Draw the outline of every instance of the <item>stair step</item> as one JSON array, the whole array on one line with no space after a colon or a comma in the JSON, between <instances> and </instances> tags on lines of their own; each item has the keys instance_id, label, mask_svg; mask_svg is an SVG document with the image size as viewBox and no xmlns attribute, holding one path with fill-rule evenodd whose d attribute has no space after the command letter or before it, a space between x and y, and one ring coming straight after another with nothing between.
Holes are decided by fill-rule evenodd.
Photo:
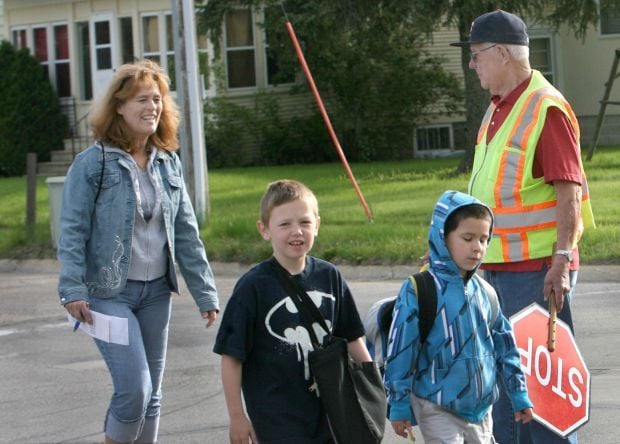
<instances>
[{"instance_id":1,"label":"stair step","mask_svg":"<svg viewBox=\"0 0 620 444\"><path fill-rule=\"evenodd\" d=\"M74 152L73 151L74 148L76 153L77 153L85 149L94 143L93 139L89 137L76 137L75 141L72 141L72 139L64 139L64 151Z\"/></svg>"},{"instance_id":2,"label":"stair step","mask_svg":"<svg viewBox=\"0 0 620 444\"><path fill-rule=\"evenodd\" d=\"M47 162L39 162L37 166L37 174L40 176L65 176L75 156L80 152L90 146L94 143L93 139L89 137L77 137L73 143L71 139L64 139L64 150L50 151L51 161Z\"/></svg>"},{"instance_id":3,"label":"stair step","mask_svg":"<svg viewBox=\"0 0 620 444\"><path fill-rule=\"evenodd\" d=\"M37 168L37 176L65 176L71 164L67 162L57 162L51 161L49 162L42 162L38 163Z\"/></svg>"},{"instance_id":4,"label":"stair step","mask_svg":"<svg viewBox=\"0 0 620 444\"><path fill-rule=\"evenodd\" d=\"M70 151L62 150L64 151L51 151L50 153L52 162L66 162L70 163L72 162L74 157L74 153Z\"/></svg>"}]
</instances>

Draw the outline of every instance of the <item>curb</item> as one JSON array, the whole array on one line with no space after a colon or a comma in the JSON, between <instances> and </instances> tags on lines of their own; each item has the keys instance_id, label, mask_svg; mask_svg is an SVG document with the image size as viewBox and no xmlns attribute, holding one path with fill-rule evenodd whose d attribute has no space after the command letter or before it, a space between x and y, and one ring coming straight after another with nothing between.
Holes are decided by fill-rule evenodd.
<instances>
[{"instance_id":1,"label":"curb","mask_svg":"<svg viewBox=\"0 0 620 444\"><path fill-rule=\"evenodd\" d=\"M346 279L352 281L403 280L413 272L417 270L417 266L399 265L363 265L359 266L339 265L338 267ZM60 262L54 259L30 259L26 260L0 259L0 273L17 273L21 274L42 273L57 274L60 269ZM614 282L620 282L620 265L586 265L581 267L579 274L578 282L589 283ZM215 277L223 277L234 278L239 277L252 266L247 264L218 262L210 262Z\"/></svg>"}]
</instances>

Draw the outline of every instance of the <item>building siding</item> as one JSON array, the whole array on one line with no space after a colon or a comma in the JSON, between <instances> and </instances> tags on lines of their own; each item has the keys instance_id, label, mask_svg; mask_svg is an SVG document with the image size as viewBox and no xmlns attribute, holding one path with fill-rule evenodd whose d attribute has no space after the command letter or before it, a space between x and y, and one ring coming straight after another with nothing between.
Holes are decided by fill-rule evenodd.
<instances>
[{"instance_id":1,"label":"building siding","mask_svg":"<svg viewBox=\"0 0 620 444\"><path fill-rule=\"evenodd\" d=\"M572 105L582 125L582 145L590 140L615 52L620 45L620 35L601 36L595 27L591 27L583 40L576 39L566 26L555 34L532 25L531 34L544 33L550 36L553 48L555 83ZM133 18L134 28L134 42L136 54L141 54L139 39L141 13L171 10L170 0L0 0L0 37L9 38L13 27L29 27L40 24L65 22L69 24L70 51L72 57L71 76L73 92L78 91L80 73L75 60L77 49L75 23L89 21L96 13L111 12L115 18L129 16ZM459 48L449 46L449 43L458 39L458 34L455 30L445 28L434 33L427 49L433 55L442 57L444 69L463 79ZM280 87L277 91L282 117L308 113L316 108L315 100L309 95L291 95L285 92L286 88ZM620 106L609 106L600 139L602 144L620 144ZM427 123L451 123L457 126L464 121L463 115L444 116L438 115L438 107L429 107ZM228 97L237 104L251 107L253 99L246 94L227 93ZM611 100L620 101L620 82L613 87ZM90 101L78 101L79 115L84 114L90 105Z\"/></svg>"},{"instance_id":2,"label":"building siding","mask_svg":"<svg viewBox=\"0 0 620 444\"><path fill-rule=\"evenodd\" d=\"M4 0L0 0L0 40L8 40L8 30L6 26L5 27L4 6Z\"/></svg>"}]
</instances>

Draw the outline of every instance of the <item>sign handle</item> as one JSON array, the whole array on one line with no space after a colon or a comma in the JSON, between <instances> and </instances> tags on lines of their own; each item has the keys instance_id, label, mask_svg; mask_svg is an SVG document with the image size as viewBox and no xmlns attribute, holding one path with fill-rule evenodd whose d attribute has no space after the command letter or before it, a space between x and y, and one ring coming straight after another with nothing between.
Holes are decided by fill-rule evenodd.
<instances>
[{"instance_id":1,"label":"sign handle","mask_svg":"<svg viewBox=\"0 0 620 444\"><path fill-rule=\"evenodd\" d=\"M555 299L555 293L552 287L549 297L549 315L548 334L547 347L549 352L553 352L555 349L556 334L557 320L557 307ZM556 242L554 242L552 248L552 255L556 248Z\"/></svg>"},{"instance_id":2,"label":"sign handle","mask_svg":"<svg viewBox=\"0 0 620 444\"><path fill-rule=\"evenodd\" d=\"M556 334L557 320L557 308L555 298L555 293L552 291L549 297L549 315L548 336L547 347L549 352L553 352L555 349Z\"/></svg>"}]
</instances>

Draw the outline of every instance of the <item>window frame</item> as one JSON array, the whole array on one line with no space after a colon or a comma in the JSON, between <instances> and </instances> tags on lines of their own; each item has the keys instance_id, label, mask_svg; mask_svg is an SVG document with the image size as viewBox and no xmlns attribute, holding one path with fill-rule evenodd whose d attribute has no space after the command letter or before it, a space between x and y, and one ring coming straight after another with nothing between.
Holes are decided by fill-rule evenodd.
<instances>
[{"instance_id":1,"label":"window frame","mask_svg":"<svg viewBox=\"0 0 620 444\"><path fill-rule=\"evenodd\" d=\"M454 151L454 129L452 123L439 123L433 124L421 125L414 128L413 141L414 150L413 154L413 158L433 156L439 153L445 153ZM441 130L446 128L448 132L448 147L432 147L424 149L420 148L419 138L422 131L426 132L430 130Z\"/></svg>"},{"instance_id":2,"label":"window frame","mask_svg":"<svg viewBox=\"0 0 620 444\"><path fill-rule=\"evenodd\" d=\"M171 56L173 60L175 55L173 42L174 36L172 11L156 11L154 12L146 12L140 14L139 27L139 33L141 57L156 61L171 79L171 91L176 91L176 86L174 66L168 61ZM157 31L157 50L146 51L145 26L145 19L156 17ZM172 48L167 47L171 42ZM168 31L168 22L171 28Z\"/></svg>"},{"instance_id":3,"label":"window frame","mask_svg":"<svg viewBox=\"0 0 620 444\"><path fill-rule=\"evenodd\" d=\"M196 44L199 72L199 78L201 79L203 100L215 96L215 92L214 83L211 79L211 68L213 49L212 43L207 34L200 34L197 32L197 40Z\"/></svg>"},{"instance_id":4,"label":"window frame","mask_svg":"<svg viewBox=\"0 0 620 444\"><path fill-rule=\"evenodd\" d=\"M547 33L541 33L539 34L530 35L530 62L532 68L540 71L548 81L557 87L558 77L556 71L556 65L554 44L554 40L552 35ZM549 52L548 57L550 69L546 71L541 70L540 67L532 63L532 45L531 43L535 40L545 40L549 43L547 47Z\"/></svg>"},{"instance_id":5,"label":"window frame","mask_svg":"<svg viewBox=\"0 0 620 444\"><path fill-rule=\"evenodd\" d=\"M236 11L241 10L248 11L250 15L251 32L252 40L252 45L229 47L227 39L227 21L225 16L223 23L223 43L222 48L226 90L232 93L237 93L252 92L257 90L260 83L258 73L258 62L257 58L258 50L257 46L256 17L253 8L247 7L246 8L238 7ZM249 51L252 50L252 58L254 66L254 85L250 86L231 87L230 83L228 56L229 52L234 52Z\"/></svg>"},{"instance_id":6,"label":"window frame","mask_svg":"<svg viewBox=\"0 0 620 444\"><path fill-rule=\"evenodd\" d=\"M598 29L599 37L604 38L612 38L620 36L620 12L614 14L610 17L608 17L610 11L603 7L599 3L599 12ZM607 17L610 20L617 22L617 31L606 32L604 29Z\"/></svg>"},{"instance_id":7,"label":"window frame","mask_svg":"<svg viewBox=\"0 0 620 444\"><path fill-rule=\"evenodd\" d=\"M34 56L47 74L48 79L53 87L61 98L66 97L71 97L73 94L72 76L71 39L71 31L69 22L65 21L57 21L53 22L35 24L28 26L20 26L12 27L10 31L11 38L11 42L17 49L28 48L29 52ZM56 34L55 32L57 27L65 27L66 35L66 49L68 57L64 58L57 57L56 50ZM68 65L68 95L61 96L61 91L58 90L60 76L57 69L60 65ZM45 34L45 51L46 59L42 60L37 57L37 51L35 38L35 34L38 30L42 30ZM15 45L16 32L20 34L24 33L27 46Z\"/></svg>"},{"instance_id":8,"label":"window frame","mask_svg":"<svg viewBox=\"0 0 620 444\"><path fill-rule=\"evenodd\" d=\"M12 27L10 32L12 45L17 49L29 48L33 47L31 38L28 27L20 26L18 27ZM23 33L25 42L21 43L21 38L16 39L16 33ZM17 39L19 41L19 45L18 43Z\"/></svg>"},{"instance_id":9,"label":"window frame","mask_svg":"<svg viewBox=\"0 0 620 444\"><path fill-rule=\"evenodd\" d=\"M48 38L48 44L52 50L50 64L52 74L50 79L57 90L59 97L68 97L72 96L71 71L71 56L70 31L68 23L60 22L62 23L57 23L51 24L51 39ZM63 58L58 55L58 41L56 31L59 27L65 27L66 47L67 57ZM66 66L68 79L64 79L67 83L68 91L68 95L61 95L60 86L61 77L60 72L61 67Z\"/></svg>"}]
</instances>

